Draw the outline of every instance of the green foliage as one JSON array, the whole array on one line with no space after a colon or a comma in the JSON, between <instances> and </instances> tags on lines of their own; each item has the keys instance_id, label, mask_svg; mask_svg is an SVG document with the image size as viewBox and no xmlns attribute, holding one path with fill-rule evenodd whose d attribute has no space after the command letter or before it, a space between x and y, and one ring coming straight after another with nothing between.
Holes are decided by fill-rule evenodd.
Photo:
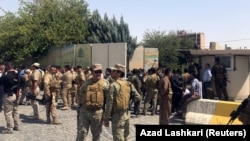
<instances>
[{"instance_id":1,"label":"green foliage","mask_svg":"<svg viewBox=\"0 0 250 141\"><path fill-rule=\"evenodd\" d=\"M93 11L92 15L88 22L88 30L90 34L88 35L86 41L87 39L88 43L113 43L126 42L127 44L127 56L130 57L134 50L137 45L136 42L137 39L130 36L128 25L124 21L122 16L119 23L114 16L110 21L106 13L104 16L104 18L103 19L97 10Z\"/></svg>"},{"instance_id":2,"label":"green foliage","mask_svg":"<svg viewBox=\"0 0 250 141\"><path fill-rule=\"evenodd\" d=\"M88 31L87 23L90 15L87 7L88 5L82 0L43 0L39 0L39 3L32 3L24 0L20 1L21 5L17 14L11 13L7 14L0 19L0 28L4 30L0 30L0 46L1 56L3 61L13 60L20 63L27 57L32 57L33 59L37 59L45 55L50 47L61 47L61 45L82 43L86 42L85 37Z\"/></svg>"},{"instance_id":3,"label":"green foliage","mask_svg":"<svg viewBox=\"0 0 250 141\"><path fill-rule=\"evenodd\" d=\"M193 44L191 40L187 39L182 39L177 36L173 31L168 34L167 35L165 31L161 31L154 30L150 31L146 31L144 34L142 44L145 47L151 47L158 48L159 52L159 67L165 68L167 67L173 69L181 68L182 65L185 64L186 59L184 58L186 57L177 50L182 49L187 49L191 48Z\"/></svg>"}]
</instances>

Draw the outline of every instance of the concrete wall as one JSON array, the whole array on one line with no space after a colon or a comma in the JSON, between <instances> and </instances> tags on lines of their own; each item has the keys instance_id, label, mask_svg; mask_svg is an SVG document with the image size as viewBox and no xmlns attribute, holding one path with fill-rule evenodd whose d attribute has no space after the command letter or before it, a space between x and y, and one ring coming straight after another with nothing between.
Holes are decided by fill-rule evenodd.
<instances>
[{"instance_id":1,"label":"concrete wall","mask_svg":"<svg viewBox=\"0 0 250 141\"><path fill-rule=\"evenodd\" d=\"M235 61L234 64L235 69L231 70L227 70L227 74L228 80L232 81L229 83L227 83L227 89L229 97L231 100L240 101L244 99L249 95L250 91L250 87L249 68L249 57L247 56L235 56L234 61ZM206 67L204 67L206 63L210 63L211 67L211 69L214 64L214 56L202 56L201 58L201 62L200 62L202 67L201 72L201 76L204 69ZM212 88L216 94L213 81L212 82ZM202 76L199 77L202 78Z\"/></svg>"},{"instance_id":2,"label":"concrete wall","mask_svg":"<svg viewBox=\"0 0 250 141\"><path fill-rule=\"evenodd\" d=\"M236 118L233 122L229 122L231 118L231 116L230 115L233 110L236 110L241 103L237 102L232 102L217 100L201 99L191 102L187 107L187 112L185 116L185 124L190 124L209 125L223 125L232 124L239 125L243 124Z\"/></svg>"},{"instance_id":3,"label":"concrete wall","mask_svg":"<svg viewBox=\"0 0 250 141\"><path fill-rule=\"evenodd\" d=\"M132 56L129 62L129 69L132 70L135 68L138 69L138 68L142 68L146 70L147 70L152 67L158 67L159 57L159 53L158 48L145 48L142 46L140 46L136 48L133 55Z\"/></svg>"},{"instance_id":4,"label":"concrete wall","mask_svg":"<svg viewBox=\"0 0 250 141\"><path fill-rule=\"evenodd\" d=\"M140 68L144 68L144 48L141 46L140 46L136 48L129 62L129 69L132 70L136 68L136 69Z\"/></svg>"},{"instance_id":5,"label":"concrete wall","mask_svg":"<svg viewBox=\"0 0 250 141\"><path fill-rule=\"evenodd\" d=\"M41 65L43 67L45 67L52 64L63 66L67 64L75 66L80 65L85 68L85 67L90 66L94 63L99 63L103 65L103 70L104 72L107 67L113 66L117 63L127 66L127 44L125 43L107 43L103 44L80 44L64 46L59 48L53 48L49 51L48 55L43 57L43 58L38 61Z\"/></svg>"}]
</instances>

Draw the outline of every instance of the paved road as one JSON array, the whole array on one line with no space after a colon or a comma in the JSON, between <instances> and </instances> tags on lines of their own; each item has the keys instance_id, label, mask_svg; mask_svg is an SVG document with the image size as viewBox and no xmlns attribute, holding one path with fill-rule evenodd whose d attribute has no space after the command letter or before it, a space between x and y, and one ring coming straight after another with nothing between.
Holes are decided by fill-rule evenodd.
<instances>
[{"instance_id":1,"label":"paved road","mask_svg":"<svg viewBox=\"0 0 250 141\"><path fill-rule=\"evenodd\" d=\"M46 117L45 112L45 105L40 105L41 120L37 120L35 121L31 119L32 113L32 106L19 105L19 109L21 124L21 131L16 131L12 134L0 134L0 141L74 141L76 137L76 110L72 109L68 110L58 110L58 117L62 120L63 124L61 125L45 124ZM157 115L153 116L149 115L145 116L141 116L137 118L133 118L133 114L130 123L131 123L130 130L130 134L129 141L135 141L135 129L134 124L138 124L157 125L159 116ZM111 141L112 139L111 129L103 126L102 139L104 141ZM6 126L6 124L3 112L0 112L0 133ZM182 125L184 121L175 117L170 117L171 125ZM88 141L91 141L91 134L89 131Z\"/></svg>"}]
</instances>

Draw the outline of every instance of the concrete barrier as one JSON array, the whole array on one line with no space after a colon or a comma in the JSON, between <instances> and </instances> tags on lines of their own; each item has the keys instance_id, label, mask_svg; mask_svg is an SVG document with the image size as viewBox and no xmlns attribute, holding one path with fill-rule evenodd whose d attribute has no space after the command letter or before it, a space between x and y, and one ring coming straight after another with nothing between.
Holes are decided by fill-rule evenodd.
<instances>
[{"instance_id":1,"label":"concrete barrier","mask_svg":"<svg viewBox=\"0 0 250 141\"><path fill-rule=\"evenodd\" d=\"M187 112L185 116L185 124L189 125L190 124L209 125L226 125L230 119L231 118L230 115L233 110L236 110L241 103L237 102L233 102L217 100L203 99L201 99L194 101L187 105ZM232 124L237 125L242 125L242 122L239 121L237 117Z\"/></svg>"}]
</instances>

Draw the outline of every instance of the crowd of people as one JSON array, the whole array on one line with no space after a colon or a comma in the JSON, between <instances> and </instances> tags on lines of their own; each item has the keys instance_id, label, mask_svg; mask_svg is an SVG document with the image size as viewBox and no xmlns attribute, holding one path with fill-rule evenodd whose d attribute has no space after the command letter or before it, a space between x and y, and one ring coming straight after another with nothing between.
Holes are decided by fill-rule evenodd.
<instances>
[{"instance_id":1,"label":"crowd of people","mask_svg":"<svg viewBox=\"0 0 250 141\"><path fill-rule=\"evenodd\" d=\"M216 58L216 64L210 70L210 64L206 64L205 69L201 80L199 78L199 68L191 60L189 66L182 72L181 69L173 70L169 68L151 68L147 70L136 68L130 71L125 66L120 64L116 64L105 69L105 73L101 71L103 70L102 64L94 64L88 67L66 65L62 67L54 65L49 65L43 70L37 62L28 67L18 70L15 67L11 62L0 65L0 111L3 109L6 118L7 128L1 132L10 134L15 130L20 131L20 127L18 111L18 105L31 105L34 114L33 119L35 120L40 119L39 106L43 101L46 106L46 122L49 124L63 124L57 116L57 109L68 111L72 108L77 108L77 134L76 141L84 140L90 128L93 136L93 140L100 140L100 134L102 131L102 125L108 127L112 122L112 132L114 140L126 140L129 135L129 120L131 117L131 110L134 117L147 116L149 112L152 117L159 112L159 125L168 125L170 115L173 114L177 116L184 114L188 103L201 97L206 98L207 94L203 92L206 88L210 87L212 74L219 83L222 78L224 80L226 71ZM225 100L229 100L226 92L225 94L225 88L221 83L216 91L219 95L219 99L223 97L218 88L223 88L224 96ZM43 99L38 100L37 96L44 94ZM63 101L58 101L60 97ZM14 119L14 125L11 123ZM201 81L203 85L199 85Z\"/></svg>"}]
</instances>

